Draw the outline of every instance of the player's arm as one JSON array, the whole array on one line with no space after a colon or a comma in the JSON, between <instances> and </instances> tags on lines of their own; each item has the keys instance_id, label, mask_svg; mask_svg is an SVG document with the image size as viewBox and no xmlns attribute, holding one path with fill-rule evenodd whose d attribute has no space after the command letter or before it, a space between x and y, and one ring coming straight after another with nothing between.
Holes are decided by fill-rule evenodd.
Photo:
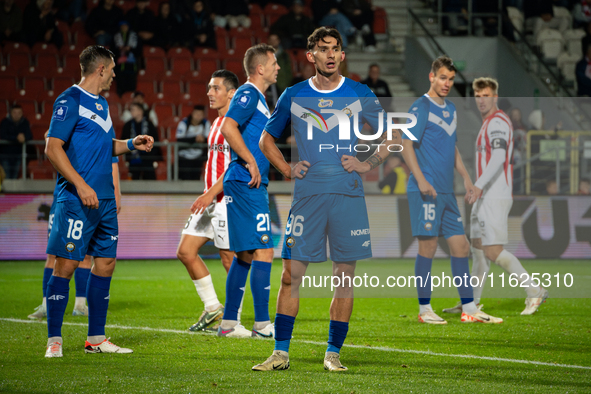
<instances>
[{"instance_id":1,"label":"player's arm","mask_svg":"<svg viewBox=\"0 0 591 394\"><path fill-rule=\"evenodd\" d=\"M468 172L465 167L458 148L456 146L455 153L455 160L454 167L462 177L464 181L465 191L466 189L465 201L471 204L475 202L478 197L474 190L474 185L473 185Z\"/></svg>"},{"instance_id":2,"label":"player's arm","mask_svg":"<svg viewBox=\"0 0 591 394\"><path fill-rule=\"evenodd\" d=\"M136 149L142 151L149 152L152 150L154 142L154 137L147 135L139 135L132 139L124 140L113 139L113 156L119 156L126 153Z\"/></svg>"},{"instance_id":3,"label":"player's arm","mask_svg":"<svg viewBox=\"0 0 591 394\"><path fill-rule=\"evenodd\" d=\"M285 177L289 179L297 178L302 179L306 174L310 165L310 163L306 161L301 161L292 167L286 162L282 153L276 144L277 138L265 131L263 131L259 142L259 146L262 152L272 165Z\"/></svg>"},{"instance_id":4,"label":"player's arm","mask_svg":"<svg viewBox=\"0 0 591 394\"><path fill-rule=\"evenodd\" d=\"M119 214L121 209L121 200L120 181L120 177L118 165L118 162L113 162L112 165L112 173L114 188L115 197L117 210L117 214Z\"/></svg>"},{"instance_id":5,"label":"player's arm","mask_svg":"<svg viewBox=\"0 0 591 394\"><path fill-rule=\"evenodd\" d=\"M247 163L247 168L251 176L251 180L248 184L249 186L259 188L261 181L261 175L254 157L246 145L240 132L238 123L233 119L226 116L223 121L220 130L225 139L236 154Z\"/></svg>"},{"instance_id":6,"label":"player's arm","mask_svg":"<svg viewBox=\"0 0 591 394\"><path fill-rule=\"evenodd\" d=\"M392 130L392 140L386 139L386 132L378 140L378 146L371 156L363 162L361 162L354 156L343 155L341 158L341 162L344 169L350 173L355 171L361 174L368 172L384 163L391 152L387 149L391 145L400 145L400 136L398 130Z\"/></svg>"},{"instance_id":7,"label":"player's arm","mask_svg":"<svg viewBox=\"0 0 591 394\"><path fill-rule=\"evenodd\" d=\"M223 182L226 171L224 171L210 189L209 189L195 200L191 207L191 212L195 214L200 213L207 208L211 204L218 194L220 194L223 190Z\"/></svg>"},{"instance_id":8,"label":"player's arm","mask_svg":"<svg viewBox=\"0 0 591 394\"><path fill-rule=\"evenodd\" d=\"M414 176L417 181L418 186L421 193L427 195L432 196L435 198L437 197L437 193L433 186L427 181L419 166L414 147L414 142L409 139L403 139L402 144L403 148L402 153L405 162Z\"/></svg>"},{"instance_id":9,"label":"player's arm","mask_svg":"<svg viewBox=\"0 0 591 394\"><path fill-rule=\"evenodd\" d=\"M91 209L98 209L99 203L96 193L84 180L73 167L63 148L65 141L55 137L48 137L45 150L45 153L56 170L69 182L75 186L78 194L84 206Z\"/></svg>"},{"instance_id":10,"label":"player's arm","mask_svg":"<svg viewBox=\"0 0 591 394\"><path fill-rule=\"evenodd\" d=\"M487 131L490 142L492 153L489 161L479 178L476 181L473 188L476 198L480 197L484 188L490 183L497 172L502 169L505 162L508 143L507 139L510 135L510 131L507 124L502 121L494 119L494 120L490 122L488 128L493 131L489 132Z\"/></svg>"}]
</instances>

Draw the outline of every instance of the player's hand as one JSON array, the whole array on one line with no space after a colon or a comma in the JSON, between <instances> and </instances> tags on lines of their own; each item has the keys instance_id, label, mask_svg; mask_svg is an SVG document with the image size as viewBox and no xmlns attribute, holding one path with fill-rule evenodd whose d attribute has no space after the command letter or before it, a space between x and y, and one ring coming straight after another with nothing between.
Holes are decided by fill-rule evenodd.
<instances>
[{"instance_id":1,"label":"player's hand","mask_svg":"<svg viewBox=\"0 0 591 394\"><path fill-rule=\"evenodd\" d=\"M481 197L482 193L482 189L479 188L473 185L472 185L470 189L467 192L465 197L465 201L470 204L473 204Z\"/></svg>"},{"instance_id":2,"label":"player's hand","mask_svg":"<svg viewBox=\"0 0 591 394\"><path fill-rule=\"evenodd\" d=\"M354 156L343 155L341 158L341 163L344 169L350 173L354 171L361 174L368 172L371 168L369 164L365 162L361 162Z\"/></svg>"},{"instance_id":3,"label":"player's hand","mask_svg":"<svg viewBox=\"0 0 591 394\"><path fill-rule=\"evenodd\" d=\"M432 186L428 181L424 180L420 182L418 182L418 186L421 193L428 196L432 196L433 198L437 198L437 193L433 186Z\"/></svg>"},{"instance_id":4,"label":"player's hand","mask_svg":"<svg viewBox=\"0 0 591 394\"><path fill-rule=\"evenodd\" d=\"M204 193L204 194L198 197L194 202L191 207L191 212L194 214L198 214L204 211L208 206L212 204L213 200L213 196L209 196L208 193Z\"/></svg>"},{"instance_id":5,"label":"player's hand","mask_svg":"<svg viewBox=\"0 0 591 394\"><path fill-rule=\"evenodd\" d=\"M291 173L289 177L291 179L295 178L302 179L306 176L307 173L310 166L310 163L306 161L300 161L292 168L291 169Z\"/></svg>"},{"instance_id":6,"label":"player's hand","mask_svg":"<svg viewBox=\"0 0 591 394\"><path fill-rule=\"evenodd\" d=\"M121 195L118 193L115 194L116 205L117 215L120 213L121 209Z\"/></svg>"},{"instance_id":7,"label":"player's hand","mask_svg":"<svg viewBox=\"0 0 591 394\"><path fill-rule=\"evenodd\" d=\"M248 184L250 188L259 188L261 181L261 177L260 172L258 168L258 166L255 161L252 165L247 163L246 167L248 170L251 176L251 180Z\"/></svg>"},{"instance_id":8,"label":"player's hand","mask_svg":"<svg viewBox=\"0 0 591 394\"><path fill-rule=\"evenodd\" d=\"M137 135L133 140L133 144L136 149L141 151L150 152L152 149L154 143L154 139L152 136L146 135Z\"/></svg>"},{"instance_id":9,"label":"player's hand","mask_svg":"<svg viewBox=\"0 0 591 394\"><path fill-rule=\"evenodd\" d=\"M79 196L84 206L90 209L98 209L99 205L99 201L97 197L96 193L89 185L85 184L77 188L78 196Z\"/></svg>"}]
</instances>

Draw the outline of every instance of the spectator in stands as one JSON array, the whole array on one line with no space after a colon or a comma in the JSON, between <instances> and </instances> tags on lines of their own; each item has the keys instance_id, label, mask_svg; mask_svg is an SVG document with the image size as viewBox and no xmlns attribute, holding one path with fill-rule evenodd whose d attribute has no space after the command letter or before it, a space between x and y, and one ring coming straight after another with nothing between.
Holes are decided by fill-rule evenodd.
<instances>
[{"instance_id":1,"label":"spectator in stands","mask_svg":"<svg viewBox=\"0 0 591 394\"><path fill-rule=\"evenodd\" d=\"M549 195L558 195L559 193L559 189L557 184L555 180L548 180L546 183L546 194Z\"/></svg>"},{"instance_id":2,"label":"spectator in stands","mask_svg":"<svg viewBox=\"0 0 591 394\"><path fill-rule=\"evenodd\" d=\"M138 67L138 60L141 54L141 48L138 37L135 31L131 30L127 21L120 21L119 31L114 36L114 52L116 60L116 68L115 73L118 78L116 79L117 85L117 92L119 96L126 92L136 90Z\"/></svg>"},{"instance_id":3,"label":"spectator in stands","mask_svg":"<svg viewBox=\"0 0 591 394\"><path fill-rule=\"evenodd\" d=\"M215 25L224 28L228 27L231 28L235 28L240 26L244 28L250 28L251 24L251 21L249 17L249 9L247 0L226 0L222 1L213 1L210 5L215 16L214 21Z\"/></svg>"},{"instance_id":4,"label":"spectator in stands","mask_svg":"<svg viewBox=\"0 0 591 394\"><path fill-rule=\"evenodd\" d=\"M369 66L368 75L366 79L360 82L368 86L377 97L392 97L388 84L384 80L380 79L380 65L374 63Z\"/></svg>"},{"instance_id":5,"label":"spectator in stands","mask_svg":"<svg viewBox=\"0 0 591 394\"><path fill-rule=\"evenodd\" d=\"M56 22L55 11L53 8L53 0L32 0L25 9L23 20L24 24L23 29L25 33L25 39L28 45L31 46L38 42L49 44L53 44L59 49L63 43L63 35L56 27Z\"/></svg>"},{"instance_id":6,"label":"spectator in stands","mask_svg":"<svg viewBox=\"0 0 591 394\"><path fill-rule=\"evenodd\" d=\"M443 12L451 14L443 17L443 31L447 34L454 36L466 34L468 29L468 22L467 11L468 5L467 0L444 0L442 6Z\"/></svg>"},{"instance_id":7,"label":"spectator in stands","mask_svg":"<svg viewBox=\"0 0 591 394\"><path fill-rule=\"evenodd\" d=\"M581 179L579 183L579 189L577 194L580 195L591 195L591 181L588 179Z\"/></svg>"},{"instance_id":8,"label":"spectator in stands","mask_svg":"<svg viewBox=\"0 0 591 394\"><path fill-rule=\"evenodd\" d=\"M591 22L589 22L586 26L586 34L587 35L582 38L582 45L583 57L587 56L586 55L587 47L591 46Z\"/></svg>"},{"instance_id":9,"label":"spectator in stands","mask_svg":"<svg viewBox=\"0 0 591 394\"><path fill-rule=\"evenodd\" d=\"M576 66L575 71L578 89L577 93L579 97L580 96L587 96L591 97L591 45L587 46L586 56L577 63Z\"/></svg>"},{"instance_id":10,"label":"spectator in stands","mask_svg":"<svg viewBox=\"0 0 591 394\"><path fill-rule=\"evenodd\" d=\"M1 8L0 9L0 44L2 44L6 41L13 41L17 42L22 40L23 15L22 11L14 2L14 0L4 0Z\"/></svg>"},{"instance_id":11,"label":"spectator in stands","mask_svg":"<svg viewBox=\"0 0 591 394\"><path fill-rule=\"evenodd\" d=\"M180 46L181 25L179 21L171 12L171 5L167 1L159 4L159 12L155 24L155 45L159 46L166 50L174 46Z\"/></svg>"},{"instance_id":12,"label":"spectator in stands","mask_svg":"<svg viewBox=\"0 0 591 394\"><path fill-rule=\"evenodd\" d=\"M215 49L217 48L216 39L214 28L214 22L210 13L206 6L205 1L197 0L194 4L190 15L192 44L193 47L206 47ZM225 48L219 48L223 50Z\"/></svg>"},{"instance_id":13,"label":"spectator in stands","mask_svg":"<svg viewBox=\"0 0 591 394\"><path fill-rule=\"evenodd\" d=\"M145 113L148 114L148 118L157 128L158 124L158 118L156 113L150 108L149 104L145 102L145 96L143 92L139 91L135 91L132 96L132 102L127 104L125 109L121 117L121 122L127 122L132 119L132 115L130 109L132 104L140 104L144 110Z\"/></svg>"},{"instance_id":14,"label":"spectator in stands","mask_svg":"<svg viewBox=\"0 0 591 394\"><path fill-rule=\"evenodd\" d=\"M96 44L106 46L111 45L114 36L117 32L119 23L123 18L123 11L114 4L116 0L101 0L98 5L98 6L91 10L86 21L85 27L88 34L96 40Z\"/></svg>"},{"instance_id":15,"label":"spectator in stands","mask_svg":"<svg viewBox=\"0 0 591 394\"><path fill-rule=\"evenodd\" d=\"M270 33L279 36L285 49L298 48L307 48L307 37L314 31L315 27L311 19L304 14L304 3L300 0L295 0L289 13L282 16L270 27Z\"/></svg>"},{"instance_id":16,"label":"spectator in stands","mask_svg":"<svg viewBox=\"0 0 591 394\"><path fill-rule=\"evenodd\" d=\"M556 29L563 32L570 27L567 19L554 17L553 0L524 0L523 4L524 6L524 11L525 27L526 31L533 31L534 36L537 40L538 33L544 29Z\"/></svg>"},{"instance_id":17,"label":"spectator in stands","mask_svg":"<svg viewBox=\"0 0 591 394\"><path fill-rule=\"evenodd\" d=\"M299 73L296 74L293 79L291 84L292 86L298 83L308 79L315 75L315 69L314 67L311 63L307 62L302 66L302 68Z\"/></svg>"},{"instance_id":18,"label":"spectator in stands","mask_svg":"<svg viewBox=\"0 0 591 394\"><path fill-rule=\"evenodd\" d=\"M136 0L136 6L127 12L125 19L129 22L130 28L132 31L136 32L140 39L142 44L147 45L154 45L155 38L154 36L156 24L156 18L152 10L148 9L149 0Z\"/></svg>"},{"instance_id":19,"label":"spectator in stands","mask_svg":"<svg viewBox=\"0 0 591 394\"><path fill-rule=\"evenodd\" d=\"M154 146L151 152L147 152L136 150L132 151L125 156L129 164L129 171L133 180L156 180L156 175L155 170L158 161L162 161L161 150L159 146ZM153 137L155 143L159 142L159 138L157 130L153 123L146 117L143 106L138 103L132 103L130 110L132 117L124 126L121 139L127 139L134 138L138 135L149 135Z\"/></svg>"},{"instance_id":20,"label":"spectator in stands","mask_svg":"<svg viewBox=\"0 0 591 394\"><path fill-rule=\"evenodd\" d=\"M361 33L365 47L363 48L369 52L376 52L376 40L373 32L374 14L374 9L371 4L371 0L343 0L343 8L346 15L357 30L357 31Z\"/></svg>"},{"instance_id":21,"label":"spectator in stands","mask_svg":"<svg viewBox=\"0 0 591 394\"><path fill-rule=\"evenodd\" d=\"M277 87L277 93L280 95L287 87L291 86L291 82L293 78L292 67L292 62L290 57L288 53L284 50L282 46L282 42L280 38L277 34L271 34L269 36L267 42L270 45L276 50L275 55L280 69L278 73L276 85Z\"/></svg>"},{"instance_id":22,"label":"spectator in stands","mask_svg":"<svg viewBox=\"0 0 591 394\"><path fill-rule=\"evenodd\" d=\"M591 24L591 0L581 0L575 2L573 9L573 17L577 25L580 26Z\"/></svg>"},{"instance_id":23,"label":"spectator in stands","mask_svg":"<svg viewBox=\"0 0 591 394\"><path fill-rule=\"evenodd\" d=\"M406 186L409 173L408 168L400 156L391 154L384 165L384 177L379 181L378 186L383 194L406 194Z\"/></svg>"},{"instance_id":24,"label":"spectator in stands","mask_svg":"<svg viewBox=\"0 0 591 394\"><path fill-rule=\"evenodd\" d=\"M0 124L0 140L11 143L7 145L5 144L0 145L0 163L4 169L8 179L18 179L19 171L22 159L22 147L25 142L33 139L32 134L28 120L23 115L23 108L19 105L14 105L11 109L9 114Z\"/></svg>"},{"instance_id":25,"label":"spectator in stands","mask_svg":"<svg viewBox=\"0 0 591 394\"><path fill-rule=\"evenodd\" d=\"M343 12L339 1L335 0L314 0L311 5L315 23L319 26L331 26L336 28L342 36L343 48L344 50L348 45L348 37L355 34L356 30L352 23Z\"/></svg>"},{"instance_id":26,"label":"spectator in stands","mask_svg":"<svg viewBox=\"0 0 591 394\"><path fill-rule=\"evenodd\" d=\"M206 143L211 125L205 116L206 112L205 107L201 105L196 105L193 109L192 113L186 118L180 121L177 127L176 134L176 138L177 142L192 143ZM179 165L179 178L183 180L199 180L203 163L207 160L207 155L201 148L185 147L181 147L178 153L179 157L178 161Z\"/></svg>"}]
</instances>

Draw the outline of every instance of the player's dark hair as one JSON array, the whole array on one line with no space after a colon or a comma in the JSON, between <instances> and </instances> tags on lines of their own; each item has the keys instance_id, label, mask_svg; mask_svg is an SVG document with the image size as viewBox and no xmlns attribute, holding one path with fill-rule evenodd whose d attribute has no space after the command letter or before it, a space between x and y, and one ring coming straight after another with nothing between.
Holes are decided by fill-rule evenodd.
<instances>
[{"instance_id":1,"label":"player's dark hair","mask_svg":"<svg viewBox=\"0 0 591 394\"><path fill-rule=\"evenodd\" d=\"M10 109L12 111L14 109L22 109L22 106L21 105L17 103L17 104L12 105Z\"/></svg>"},{"instance_id":2,"label":"player's dark hair","mask_svg":"<svg viewBox=\"0 0 591 394\"><path fill-rule=\"evenodd\" d=\"M238 89L239 85L239 81L237 75L232 72L228 70L223 69L215 71L210 78L223 78L223 83L228 91L234 89L234 90Z\"/></svg>"},{"instance_id":3,"label":"player's dark hair","mask_svg":"<svg viewBox=\"0 0 591 394\"><path fill-rule=\"evenodd\" d=\"M307 43L307 47L308 51L312 51L317 44L321 41L326 42L324 39L327 37L332 37L336 39L338 46L342 47L343 42L340 34L337 29L330 27L324 27L324 26L316 29L308 38Z\"/></svg>"},{"instance_id":4,"label":"player's dark hair","mask_svg":"<svg viewBox=\"0 0 591 394\"><path fill-rule=\"evenodd\" d=\"M368 69L371 69L372 67L376 67L380 68L379 64L375 63L373 63L369 65Z\"/></svg>"},{"instance_id":5,"label":"player's dark hair","mask_svg":"<svg viewBox=\"0 0 591 394\"><path fill-rule=\"evenodd\" d=\"M205 111L205 107L202 105L195 105L193 108L193 110L198 110L206 112Z\"/></svg>"},{"instance_id":6,"label":"player's dark hair","mask_svg":"<svg viewBox=\"0 0 591 394\"><path fill-rule=\"evenodd\" d=\"M474 80L472 85L473 91L477 92L481 91L487 88L490 88L493 94L497 94L498 90L498 83L495 79L487 77L482 77Z\"/></svg>"},{"instance_id":7,"label":"player's dark hair","mask_svg":"<svg viewBox=\"0 0 591 394\"><path fill-rule=\"evenodd\" d=\"M445 67L448 71L452 71L457 73L457 70L454 64L452 59L447 56L441 56L434 60L432 64L431 71L433 74L437 74L437 70L438 71L443 67Z\"/></svg>"},{"instance_id":8,"label":"player's dark hair","mask_svg":"<svg viewBox=\"0 0 591 394\"><path fill-rule=\"evenodd\" d=\"M114 59L114 55L111 51L104 47L99 45L93 45L85 48L81 53L79 57L80 65L81 65L82 75L88 75L95 71L98 65L99 61L107 63Z\"/></svg>"},{"instance_id":9,"label":"player's dark hair","mask_svg":"<svg viewBox=\"0 0 591 394\"><path fill-rule=\"evenodd\" d=\"M259 64L266 65L267 59L267 53L275 53L276 51L273 47L267 44L262 43L251 47L246 51L243 62L243 65L246 72L247 76L250 76L256 69Z\"/></svg>"}]
</instances>

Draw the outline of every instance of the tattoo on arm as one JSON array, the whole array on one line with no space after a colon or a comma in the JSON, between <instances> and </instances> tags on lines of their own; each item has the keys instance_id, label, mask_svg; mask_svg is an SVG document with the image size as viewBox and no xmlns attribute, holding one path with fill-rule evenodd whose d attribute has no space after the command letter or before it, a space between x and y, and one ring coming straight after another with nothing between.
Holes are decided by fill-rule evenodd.
<instances>
[{"instance_id":1,"label":"tattoo on arm","mask_svg":"<svg viewBox=\"0 0 591 394\"><path fill-rule=\"evenodd\" d=\"M385 159L378 155L377 152L376 152L365 161L370 165L370 170L372 170L377 167L383 163L384 163Z\"/></svg>"}]
</instances>

